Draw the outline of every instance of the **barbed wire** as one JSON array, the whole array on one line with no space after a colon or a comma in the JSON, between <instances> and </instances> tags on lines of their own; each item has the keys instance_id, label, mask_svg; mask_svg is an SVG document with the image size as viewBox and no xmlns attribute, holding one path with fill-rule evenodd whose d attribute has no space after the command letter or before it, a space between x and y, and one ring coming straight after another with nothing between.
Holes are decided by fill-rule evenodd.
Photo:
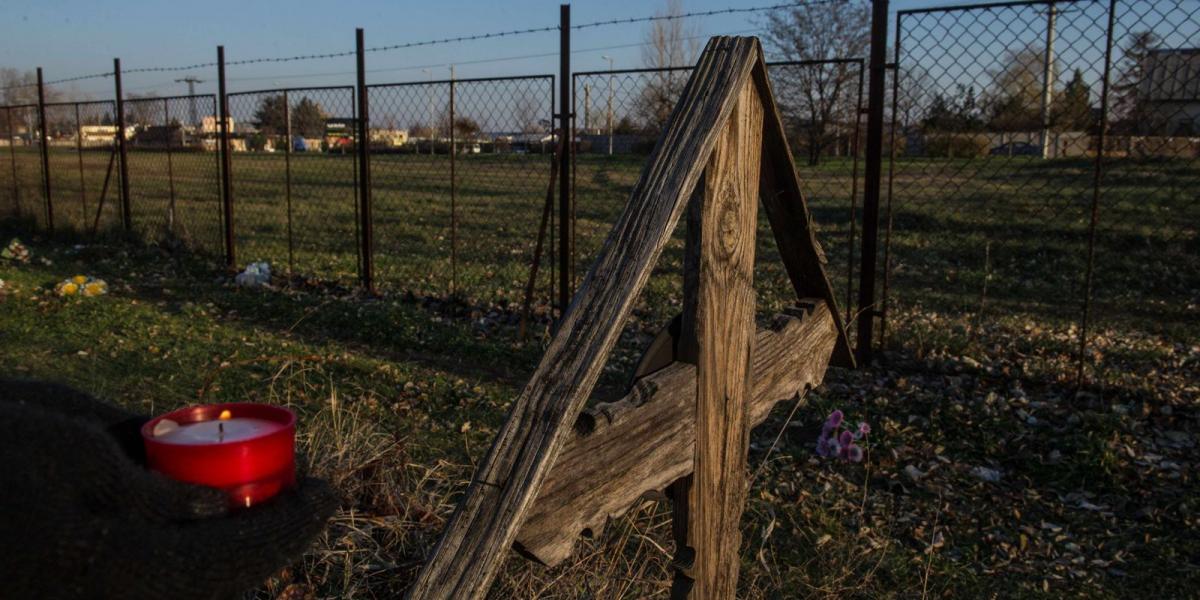
<instances>
[{"instance_id":1,"label":"barbed wire","mask_svg":"<svg viewBox=\"0 0 1200 600\"><path fill-rule=\"evenodd\" d=\"M792 2L752 7L734 7L674 14L667 14L596 21L571 26L572 31L608 26L715 16L719 15L761 12L810 5L834 4L846 0L808 0L803 2ZM382 52L421 47L484 40L556 31L562 28L558 25L505 31L368 47L365 52ZM278 57L264 57L226 61L225 66L294 62L353 56L357 51L345 51ZM216 61L179 66L142 67L122 70L123 74L187 71L218 66ZM112 77L113 71L78 76L44 82L45 86L85 80ZM0 91L37 87L36 82L0 88ZM496 62L496 59L485 59L477 62ZM632 47L638 44L626 46L615 46L612 48ZM546 56L556 54L546 52Z\"/></svg>"}]
</instances>

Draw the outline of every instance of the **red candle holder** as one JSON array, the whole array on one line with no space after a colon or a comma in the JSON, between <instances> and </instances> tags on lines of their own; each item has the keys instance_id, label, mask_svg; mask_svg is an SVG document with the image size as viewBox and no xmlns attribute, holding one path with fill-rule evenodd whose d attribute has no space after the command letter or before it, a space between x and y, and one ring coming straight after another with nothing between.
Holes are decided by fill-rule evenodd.
<instances>
[{"instance_id":1,"label":"red candle holder","mask_svg":"<svg viewBox=\"0 0 1200 600\"><path fill-rule=\"evenodd\" d=\"M148 467L176 480L218 488L226 492L234 506L247 507L263 502L295 484L294 440L296 416L291 410L277 406L249 403L228 403L183 408L152 419L141 427Z\"/></svg>"}]
</instances>

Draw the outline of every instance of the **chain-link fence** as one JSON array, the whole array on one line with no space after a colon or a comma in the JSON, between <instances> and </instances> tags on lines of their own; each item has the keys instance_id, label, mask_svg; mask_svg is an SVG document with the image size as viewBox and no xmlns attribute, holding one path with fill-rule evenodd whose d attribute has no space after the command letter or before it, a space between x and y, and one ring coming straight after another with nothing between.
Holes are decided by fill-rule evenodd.
<instances>
[{"instance_id":1,"label":"chain-link fence","mask_svg":"<svg viewBox=\"0 0 1200 600\"><path fill-rule=\"evenodd\" d=\"M1179 341L1195 334L1200 269L1196 249L1196 223L1200 221L1200 203L1196 195L1200 134L1200 2L1030 2L902 11L897 16L895 48L898 69L891 101L889 212L886 246L885 310L947 312L999 319L1025 319L1060 329L1065 339L1109 338L1103 331L1088 331L1090 315L1106 328L1134 324L1139 331L1161 333ZM1088 351L1087 362L1097 362L1102 343ZM1109 344L1108 353L1123 351Z\"/></svg>"},{"instance_id":2,"label":"chain-link fence","mask_svg":"<svg viewBox=\"0 0 1200 600\"><path fill-rule=\"evenodd\" d=\"M115 101L96 101L75 103L46 104L48 160L51 175L50 199L55 211L55 227L74 232L96 232L120 223L115 115Z\"/></svg>"},{"instance_id":3,"label":"chain-link fence","mask_svg":"<svg viewBox=\"0 0 1200 600\"><path fill-rule=\"evenodd\" d=\"M3 107L0 122L8 160L0 175L7 213L43 228L82 232L112 228L124 219L147 240L173 239L217 255L230 233L240 263L263 259L295 275L345 282L378 280L382 289L507 303L522 296L542 218L550 219L541 248L552 255L564 218L571 229L576 276L593 259L634 184L690 74L690 68L584 71L573 75L570 190L574 212L563 215L551 179L557 142L553 75L368 85L369 140L359 140L356 87L284 89L228 94L229 172L222 174L215 96L126 99L123 131L117 131L114 103L105 101ZM1200 206L1200 0L1163 2L1036 0L898 11L882 147L884 197L879 259L883 262L882 305L869 313L882 318L885 339L889 315L948 314L1055 329L1063 349L1094 365L1135 353L1145 345L1118 330L1179 345L1199 334L1200 270L1197 234ZM859 218L860 158L865 158L864 60L849 59L770 63L768 68L834 285L849 317L856 312ZM789 287L764 221L757 272L764 289ZM664 273L682 264L682 238L667 246ZM537 285L553 289L557 261L549 257ZM222 176L231 189L232 223L223 222ZM376 274L364 273L365 240L372 238ZM359 167L369 168L371 194L363 197ZM364 233L360 211L370 201L372 230ZM121 185L128 185L130 214L122 214ZM760 297L767 311L787 296ZM125 157L113 141L120 133L127 140ZM679 294L651 285L652 293Z\"/></svg>"},{"instance_id":4,"label":"chain-link fence","mask_svg":"<svg viewBox=\"0 0 1200 600\"><path fill-rule=\"evenodd\" d=\"M371 166L378 279L384 288L404 289L419 293L462 293L492 301L516 301L528 275L529 263L546 194L555 141L551 123L554 100L553 76L511 77L377 85L369 86L371 125Z\"/></svg>"},{"instance_id":5,"label":"chain-link fence","mask_svg":"<svg viewBox=\"0 0 1200 600\"><path fill-rule=\"evenodd\" d=\"M39 120L36 105L8 106L0 125L5 130L6 150L9 168L0 170L0 175L7 184L3 187L9 198L8 212L18 219L32 221L40 228L47 228L47 218L40 146Z\"/></svg>"},{"instance_id":6,"label":"chain-link fence","mask_svg":"<svg viewBox=\"0 0 1200 600\"><path fill-rule=\"evenodd\" d=\"M859 181L864 72L864 61L858 58L768 63L768 71L796 161L796 166L828 260L827 271L848 315L852 312ZM575 124L576 151L573 172L576 207L576 258L582 266L590 263L631 192L642 168L691 73L690 67L587 72L574 74ZM763 289L791 290L764 216L759 229L758 274ZM782 308L771 304L787 295L762 296L767 311ZM668 247L668 260L680 259L681 245Z\"/></svg>"},{"instance_id":7,"label":"chain-link fence","mask_svg":"<svg viewBox=\"0 0 1200 600\"><path fill-rule=\"evenodd\" d=\"M145 239L154 241L175 240L207 253L218 255L222 252L222 214L220 208L219 162L216 154L218 134L215 97L211 95L126 99L124 105L131 220L133 228Z\"/></svg>"},{"instance_id":8,"label":"chain-link fence","mask_svg":"<svg viewBox=\"0 0 1200 600\"><path fill-rule=\"evenodd\" d=\"M354 88L346 86L271 90L229 94L231 170L234 204L235 243L241 262L266 261L295 275L349 283L358 276L359 256L357 206L356 118Z\"/></svg>"}]
</instances>

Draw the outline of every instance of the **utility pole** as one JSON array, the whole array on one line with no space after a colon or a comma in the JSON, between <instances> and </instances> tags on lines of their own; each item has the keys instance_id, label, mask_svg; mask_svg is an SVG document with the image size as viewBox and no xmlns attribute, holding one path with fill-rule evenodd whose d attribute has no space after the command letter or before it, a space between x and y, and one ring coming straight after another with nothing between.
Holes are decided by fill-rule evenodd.
<instances>
[{"instance_id":1,"label":"utility pole","mask_svg":"<svg viewBox=\"0 0 1200 600\"><path fill-rule=\"evenodd\" d=\"M201 124L198 121L198 113L195 95L195 84L205 82L192 76L188 76L174 81L178 83L187 83L188 87L188 94L190 98L190 120L192 125L197 127Z\"/></svg>"},{"instance_id":2,"label":"utility pole","mask_svg":"<svg viewBox=\"0 0 1200 600\"><path fill-rule=\"evenodd\" d=\"M1050 158L1049 145L1049 134L1052 98L1054 90L1054 48L1056 33L1056 18L1057 12L1055 3L1051 2L1048 6L1047 17L1047 27L1043 74L1043 87L1041 113L1042 124L1040 138L1042 159Z\"/></svg>"}]
</instances>

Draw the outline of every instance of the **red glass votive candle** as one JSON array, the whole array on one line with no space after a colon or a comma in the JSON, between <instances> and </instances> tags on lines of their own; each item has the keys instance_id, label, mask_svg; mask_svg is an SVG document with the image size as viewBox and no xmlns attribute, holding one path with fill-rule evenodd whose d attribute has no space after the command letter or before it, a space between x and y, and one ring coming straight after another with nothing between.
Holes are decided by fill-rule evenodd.
<instances>
[{"instance_id":1,"label":"red glass votive candle","mask_svg":"<svg viewBox=\"0 0 1200 600\"><path fill-rule=\"evenodd\" d=\"M150 420L141 429L148 467L173 479L221 489L228 493L234 506L248 507L267 500L295 483L294 437L296 417L289 409L275 406L249 403L228 403L183 408Z\"/></svg>"}]
</instances>

